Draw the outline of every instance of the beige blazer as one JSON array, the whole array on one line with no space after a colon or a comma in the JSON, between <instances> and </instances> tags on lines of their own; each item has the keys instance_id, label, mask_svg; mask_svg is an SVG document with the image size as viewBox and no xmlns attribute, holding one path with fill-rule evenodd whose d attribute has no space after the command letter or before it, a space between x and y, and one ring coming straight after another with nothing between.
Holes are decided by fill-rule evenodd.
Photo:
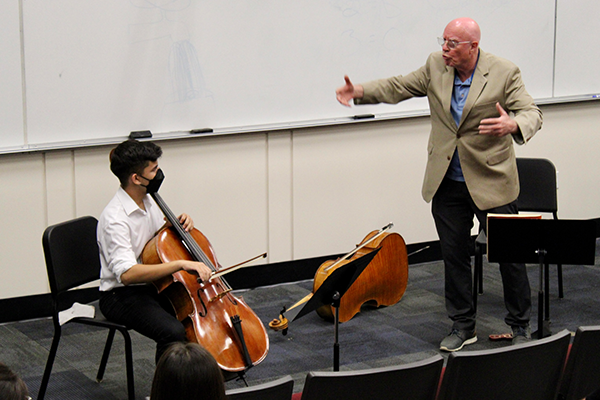
<instances>
[{"instance_id":1,"label":"beige blazer","mask_svg":"<svg viewBox=\"0 0 600 400\"><path fill-rule=\"evenodd\" d=\"M427 151L428 157L422 191L423 198L428 202L432 199L444 177L456 147L457 148L465 181L473 200L479 209L484 210L510 203L518 197L519 186L513 139L519 144L527 143L542 126L542 113L525 89L519 68L511 62L480 50L480 55L458 128L450 112L455 71L444 64L441 52L432 53L424 66L410 74L364 83L364 98L354 100L355 104L390 103L394 104L412 97L428 96L432 124ZM495 105L497 101L517 122L520 133L502 138L478 135L478 126L481 119L499 117Z\"/></svg>"}]
</instances>

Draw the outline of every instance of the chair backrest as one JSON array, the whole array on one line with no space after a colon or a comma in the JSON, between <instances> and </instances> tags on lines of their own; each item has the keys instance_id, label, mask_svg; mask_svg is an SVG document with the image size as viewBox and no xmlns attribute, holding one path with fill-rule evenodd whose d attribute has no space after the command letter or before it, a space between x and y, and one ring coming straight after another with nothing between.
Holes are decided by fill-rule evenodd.
<instances>
[{"instance_id":1,"label":"chair backrest","mask_svg":"<svg viewBox=\"0 0 600 400\"><path fill-rule=\"evenodd\" d=\"M568 350L571 335L566 329L555 335L523 344L488 350L455 352L449 355L441 385L438 400L516 399L541 400L554 400L557 393L561 374Z\"/></svg>"},{"instance_id":2,"label":"chair backrest","mask_svg":"<svg viewBox=\"0 0 600 400\"><path fill-rule=\"evenodd\" d=\"M581 327L577 329L567 361L560 390L562 399L581 399L600 389L600 326L590 326L588 327Z\"/></svg>"},{"instance_id":3,"label":"chair backrest","mask_svg":"<svg viewBox=\"0 0 600 400\"><path fill-rule=\"evenodd\" d=\"M49 282L52 294L55 300L59 294L73 288L98 279L101 267L96 236L97 219L93 217L85 216L50 226L44 231L42 240Z\"/></svg>"},{"instance_id":4,"label":"chair backrest","mask_svg":"<svg viewBox=\"0 0 600 400\"><path fill-rule=\"evenodd\" d=\"M291 376L288 375L273 381L265 383L244 388L232 389L227 390L226 394L227 400L289 400L292 398L293 388L293 380Z\"/></svg>"},{"instance_id":5,"label":"chair backrest","mask_svg":"<svg viewBox=\"0 0 600 400\"><path fill-rule=\"evenodd\" d=\"M554 164L550 161L546 159L536 158L516 158L520 185L520 193L517 201L518 205L519 211L528 211L556 213L558 209L557 192L557 183L556 170Z\"/></svg>"},{"instance_id":6,"label":"chair backrest","mask_svg":"<svg viewBox=\"0 0 600 400\"><path fill-rule=\"evenodd\" d=\"M330 399L359 400L369 399L386 400L406 399L411 400L431 400L435 399L444 359L438 354L428 359L403 365L352 371L328 372L309 372L302 393L301 400Z\"/></svg>"}]
</instances>

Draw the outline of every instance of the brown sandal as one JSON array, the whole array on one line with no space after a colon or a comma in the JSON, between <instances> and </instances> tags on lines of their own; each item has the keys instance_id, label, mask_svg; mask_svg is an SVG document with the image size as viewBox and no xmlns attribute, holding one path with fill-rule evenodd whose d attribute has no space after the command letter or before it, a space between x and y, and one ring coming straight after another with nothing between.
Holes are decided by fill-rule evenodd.
<instances>
[{"instance_id":1,"label":"brown sandal","mask_svg":"<svg viewBox=\"0 0 600 400\"><path fill-rule=\"evenodd\" d=\"M501 340L512 340L513 336L512 333L506 333L502 334L490 334L489 336L489 340L494 340L492 341Z\"/></svg>"}]
</instances>

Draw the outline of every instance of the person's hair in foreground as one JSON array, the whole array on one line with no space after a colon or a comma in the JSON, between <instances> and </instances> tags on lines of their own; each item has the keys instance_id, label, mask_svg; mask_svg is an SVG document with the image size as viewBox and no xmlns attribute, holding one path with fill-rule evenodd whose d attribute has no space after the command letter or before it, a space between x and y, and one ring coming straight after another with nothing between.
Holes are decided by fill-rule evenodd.
<instances>
[{"instance_id":1,"label":"person's hair in foreground","mask_svg":"<svg viewBox=\"0 0 600 400\"><path fill-rule=\"evenodd\" d=\"M198 344L177 342L171 345L164 353L157 364L151 391L151 400L183 399L198 400L226 400L223 375L216 361L210 353Z\"/></svg>"},{"instance_id":2,"label":"person's hair in foreground","mask_svg":"<svg viewBox=\"0 0 600 400\"><path fill-rule=\"evenodd\" d=\"M22 379L6 365L0 362L0 399L5 400L21 400L30 399L28 389L26 385Z\"/></svg>"}]
</instances>

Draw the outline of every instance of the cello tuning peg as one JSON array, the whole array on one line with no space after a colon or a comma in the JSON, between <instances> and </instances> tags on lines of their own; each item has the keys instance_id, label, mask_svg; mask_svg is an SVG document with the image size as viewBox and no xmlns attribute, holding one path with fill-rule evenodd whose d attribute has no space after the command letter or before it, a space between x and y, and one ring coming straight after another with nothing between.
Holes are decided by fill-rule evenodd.
<instances>
[{"instance_id":1,"label":"cello tuning peg","mask_svg":"<svg viewBox=\"0 0 600 400\"><path fill-rule=\"evenodd\" d=\"M279 319L275 318L268 324L270 328L276 331L282 331L283 336L286 336L288 331L289 322L286 317L285 319L284 313L286 312L286 308L287 307L283 306L279 316Z\"/></svg>"}]
</instances>

